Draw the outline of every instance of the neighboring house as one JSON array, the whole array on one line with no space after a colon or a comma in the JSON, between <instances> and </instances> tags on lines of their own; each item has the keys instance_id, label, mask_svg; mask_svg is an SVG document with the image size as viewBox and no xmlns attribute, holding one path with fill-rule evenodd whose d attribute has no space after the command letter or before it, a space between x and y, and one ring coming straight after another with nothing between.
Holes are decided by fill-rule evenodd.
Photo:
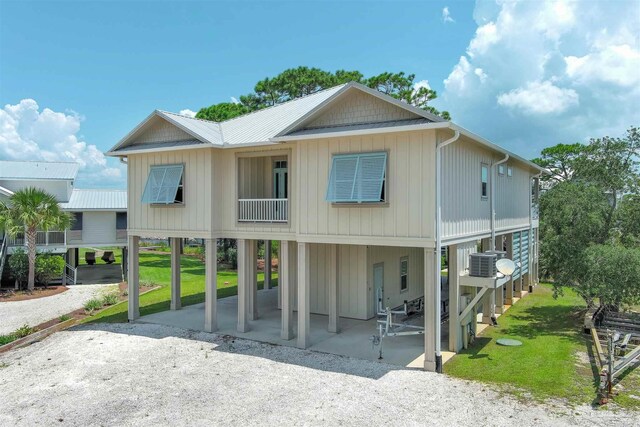
<instances>
[{"instance_id":1,"label":"neighboring house","mask_svg":"<svg viewBox=\"0 0 640 427\"><path fill-rule=\"evenodd\" d=\"M246 332L257 315L256 278L256 241L280 240L279 271L282 339L293 339L293 309L297 310L297 346L310 347L310 313L328 314L328 331L339 332L340 317L366 320L375 316L379 299L385 307L397 307L407 300L425 298L425 370L440 369L440 328L442 312L449 312L449 350L459 352L476 320L464 306L487 287L495 288L483 297L487 307L497 293L497 311L537 282L537 220L534 216L532 193L540 167L441 118L356 83L349 83L220 123L196 119L162 111L153 112L106 154L126 159L128 165L129 259L129 320L139 318L138 255L140 237L171 237L173 254L172 309L179 309L180 278L177 252L179 238L201 238L206 240L206 277L205 330L216 331L216 238L238 239L238 332ZM476 251L480 240L490 250L493 235L498 249L505 249L522 267L507 284L506 280L469 278L465 272L469 254ZM441 247L449 252L449 293L441 296Z\"/></svg>"},{"instance_id":2,"label":"neighboring house","mask_svg":"<svg viewBox=\"0 0 640 427\"><path fill-rule=\"evenodd\" d=\"M61 230L39 231L37 235L38 250L64 255L71 268L78 266L78 248L83 247L91 247L126 246L127 199L126 190L88 190L75 188L75 180L80 166L74 162L12 161L0 161L0 200L6 201L14 191L29 187L40 188L55 196L63 210L70 212L73 216L73 222L70 230ZM15 249L26 244L23 233L12 237L6 235L6 253L10 255Z\"/></svg>"}]
</instances>

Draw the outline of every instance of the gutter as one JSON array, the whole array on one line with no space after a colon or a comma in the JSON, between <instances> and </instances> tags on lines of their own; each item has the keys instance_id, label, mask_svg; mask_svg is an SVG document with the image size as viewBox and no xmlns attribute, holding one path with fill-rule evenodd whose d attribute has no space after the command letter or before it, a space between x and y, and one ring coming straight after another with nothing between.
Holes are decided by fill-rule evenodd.
<instances>
[{"instance_id":1,"label":"gutter","mask_svg":"<svg viewBox=\"0 0 640 427\"><path fill-rule=\"evenodd\" d=\"M434 255L435 263L434 267L435 305L435 313L433 321L436 326L435 331L435 352L436 372L442 373L441 336L441 285L441 273L440 269L442 244L441 229L441 184L442 180L441 173L441 149L458 140L460 136L460 130L454 130L454 136L436 145L436 181L435 185L436 191L436 203L435 242Z\"/></svg>"}]
</instances>

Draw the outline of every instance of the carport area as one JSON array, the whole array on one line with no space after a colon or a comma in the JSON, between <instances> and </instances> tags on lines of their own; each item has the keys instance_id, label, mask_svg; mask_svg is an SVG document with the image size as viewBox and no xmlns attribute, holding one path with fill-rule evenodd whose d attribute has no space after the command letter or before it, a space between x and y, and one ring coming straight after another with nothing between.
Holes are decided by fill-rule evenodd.
<instances>
[{"instance_id":1,"label":"carport area","mask_svg":"<svg viewBox=\"0 0 640 427\"><path fill-rule=\"evenodd\" d=\"M376 318L368 320L359 320L341 317L340 322L341 329L339 333L328 332L328 315L310 314L310 350L375 361L378 360L379 347L373 347L372 336L377 333ZM249 321L249 331L243 333L237 331L238 317L238 300L236 296L221 299L217 301L218 334L292 347L296 347L296 340L281 340L281 311L278 307L278 288L257 291L259 319ZM408 336L384 338L383 362L405 367L424 369L424 335ZM138 322L164 325L204 332L205 307L203 303L184 307L180 310L170 310L141 317ZM297 316L293 316L293 324L294 334L297 335ZM442 335L442 347L445 348L449 336ZM443 352L443 360L447 360L454 354ZM448 330L445 325L443 331Z\"/></svg>"},{"instance_id":2,"label":"carport area","mask_svg":"<svg viewBox=\"0 0 640 427\"><path fill-rule=\"evenodd\" d=\"M108 284L119 283L123 281L122 270L122 264L112 264L79 265L77 268L77 276L76 285L87 284Z\"/></svg>"}]
</instances>

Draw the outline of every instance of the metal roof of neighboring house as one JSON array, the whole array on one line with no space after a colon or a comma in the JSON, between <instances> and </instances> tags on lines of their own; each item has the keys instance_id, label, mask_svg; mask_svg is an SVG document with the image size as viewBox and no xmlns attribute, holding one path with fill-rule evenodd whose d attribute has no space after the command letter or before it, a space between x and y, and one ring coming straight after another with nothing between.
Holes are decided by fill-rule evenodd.
<instances>
[{"instance_id":1,"label":"metal roof of neighboring house","mask_svg":"<svg viewBox=\"0 0 640 427\"><path fill-rule=\"evenodd\" d=\"M125 211L127 208L127 190L83 189L73 189L69 202L60 204L63 210L76 211L100 210L107 211Z\"/></svg>"},{"instance_id":2,"label":"metal roof of neighboring house","mask_svg":"<svg viewBox=\"0 0 640 427\"><path fill-rule=\"evenodd\" d=\"M49 180L74 180L78 172L79 166L76 162L57 162L35 161L12 161L0 160L0 179Z\"/></svg>"}]
</instances>

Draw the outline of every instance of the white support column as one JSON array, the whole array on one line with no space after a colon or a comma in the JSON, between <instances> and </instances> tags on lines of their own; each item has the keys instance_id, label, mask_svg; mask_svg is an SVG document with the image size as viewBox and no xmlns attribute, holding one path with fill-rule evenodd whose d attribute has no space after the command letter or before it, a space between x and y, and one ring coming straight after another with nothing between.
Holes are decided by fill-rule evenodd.
<instances>
[{"instance_id":1,"label":"white support column","mask_svg":"<svg viewBox=\"0 0 640 427\"><path fill-rule=\"evenodd\" d=\"M264 284L263 289L271 289L272 269L272 261L271 244L271 240L265 240L265 254L264 259L265 257L264 272Z\"/></svg>"},{"instance_id":2,"label":"white support column","mask_svg":"<svg viewBox=\"0 0 640 427\"><path fill-rule=\"evenodd\" d=\"M458 245L448 245L448 270L449 292L449 350L455 352L459 351L459 337L461 328L459 320L460 306L459 308L460 296L459 274L462 270L461 266L462 256L458 250Z\"/></svg>"},{"instance_id":3,"label":"white support column","mask_svg":"<svg viewBox=\"0 0 640 427\"><path fill-rule=\"evenodd\" d=\"M330 272L328 286L329 284L329 303L328 312L329 316L328 331L334 333L340 333L340 323L339 310L340 304L338 282L338 246L335 244L331 244L330 247L329 264Z\"/></svg>"},{"instance_id":4,"label":"white support column","mask_svg":"<svg viewBox=\"0 0 640 427\"><path fill-rule=\"evenodd\" d=\"M310 344L310 266L309 243L299 242L298 245L298 302L297 306L298 312L298 322L297 347L302 348L307 348Z\"/></svg>"},{"instance_id":5,"label":"white support column","mask_svg":"<svg viewBox=\"0 0 640 427\"><path fill-rule=\"evenodd\" d=\"M488 324L492 324L491 318L495 316L495 295L496 297L495 289L488 290L483 298L482 313L482 323ZM483 252L491 249L491 239L485 237L481 242Z\"/></svg>"},{"instance_id":6,"label":"white support column","mask_svg":"<svg viewBox=\"0 0 640 427\"><path fill-rule=\"evenodd\" d=\"M290 260L289 253L290 249L288 241L280 241L279 254L279 286L281 294L281 303L282 307L281 314L281 338L284 340L290 340L294 338L293 327L293 309L294 301L293 296L292 281L290 275L290 270L289 266Z\"/></svg>"},{"instance_id":7,"label":"white support column","mask_svg":"<svg viewBox=\"0 0 640 427\"><path fill-rule=\"evenodd\" d=\"M128 319L130 322L140 318L139 305L139 237L135 236L129 235L128 240L129 265L128 272Z\"/></svg>"},{"instance_id":8,"label":"white support column","mask_svg":"<svg viewBox=\"0 0 640 427\"><path fill-rule=\"evenodd\" d=\"M177 310L181 309L181 305L180 260L180 238L170 238L171 258L171 295L170 310Z\"/></svg>"},{"instance_id":9,"label":"white support column","mask_svg":"<svg viewBox=\"0 0 640 427\"><path fill-rule=\"evenodd\" d=\"M500 314L504 313L504 287L500 287L495 289L495 313ZM495 246L497 251L502 251L504 246L503 244L504 236L502 235L496 237L496 242Z\"/></svg>"},{"instance_id":10,"label":"white support column","mask_svg":"<svg viewBox=\"0 0 640 427\"><path fill-rule=\"evenodd\" d=\"M204 329L208 332L214 332L217 328L217 239L205 239L205 320Z\"/></svg>"},{"instance_id":11,"label":"white support column","mask_svg":"<svg viewBox=\"0 0 640 427\"><path fill-rule=\"evenodd\" d=\"M436 371L436 357L435 353L436 345L436 328L440 328L440 319L436 319L436 305L441 304L436 299L436 286L440 286L440 283L434 283L435 271L434 273L435 263L434 248L425 248L423 253L424 271L424 279L425 311L424 320L425 324L424 345L424 369L428 371Z\"/></svg>"},{"instance_id":12,"label":"white support column","mask_svg":"<svg viewBox=\"0 0 640 427\"><path fill-rule=\"evenodd\" d=\"M514 284L512 280L509 280L506 284L505 304L509 305L513 305L514 289ZM506 237L506 253L507 251L506 258L513 260L513 234L509 233Z\"/></svg>"},{"instance_id":13,"label":"white support column","mask_svg":"<svg viewBox=\"0 0 640 427\"><path fill-rule=\"evenodd\" d=\"M247 240L247 268L248 268L247 272L249 291L249 320L257 320L259 316L258 313L257 288L257 240Z\"/></svg>"},{"instance_id":14,"label":"white support column","mask_svg":"<svg viewBox=\"0 0 640 427\"><path fill-rule=\"evenodd\" d=\"M249 332L249 317L248 313L249 305L249 282L247 262L247 241L244 239L238 239L237 242L238 278L238 310L237 308L238 318L237 328L238 332Z\"/></svg>"}]
</instances>

